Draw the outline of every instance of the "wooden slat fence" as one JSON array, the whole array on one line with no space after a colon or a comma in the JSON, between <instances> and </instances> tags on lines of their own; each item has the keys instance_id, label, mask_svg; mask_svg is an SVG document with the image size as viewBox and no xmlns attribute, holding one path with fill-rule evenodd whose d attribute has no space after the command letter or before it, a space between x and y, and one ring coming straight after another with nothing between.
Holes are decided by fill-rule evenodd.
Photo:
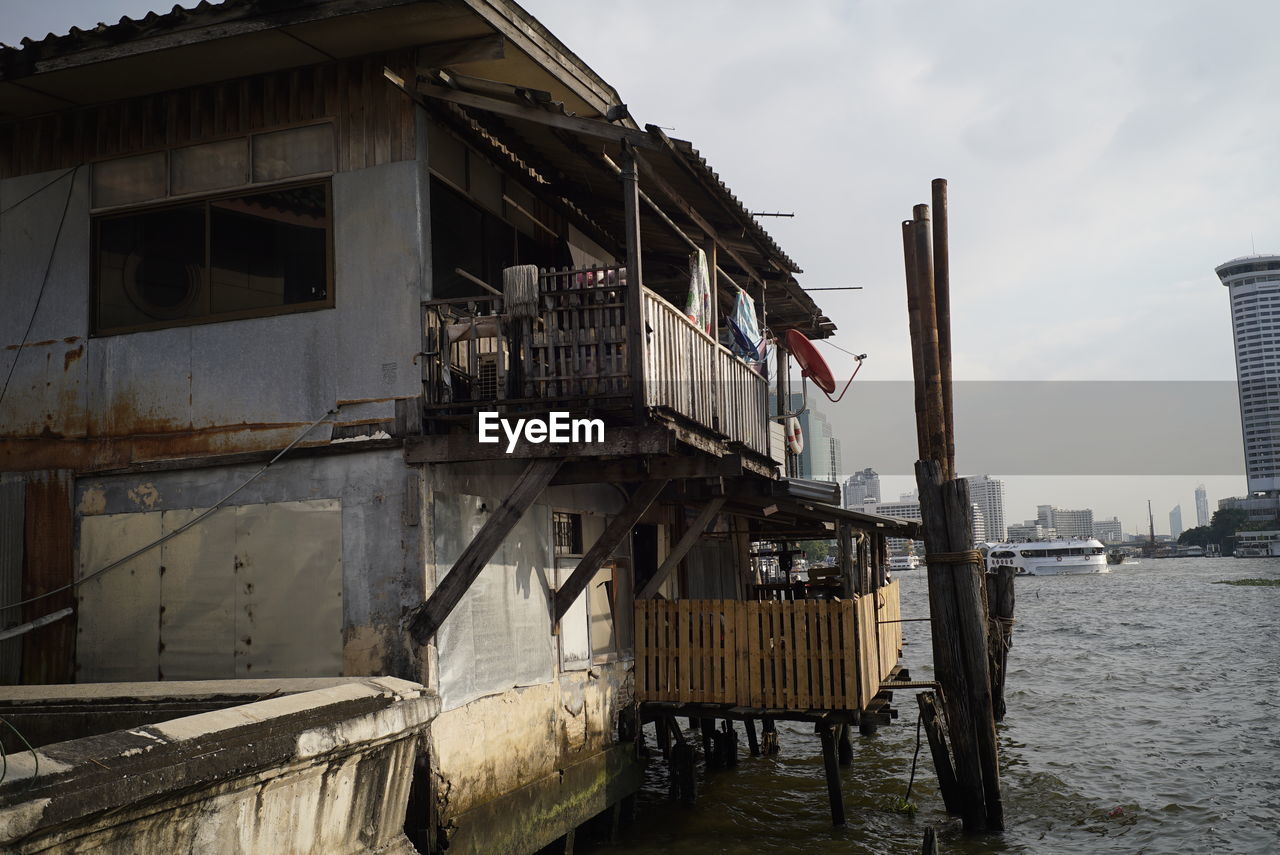
<instances>
[{"instance_id":1,"label":"wooden slat fence","mask_svg":"<svg viewBox=\"0 0 1280 855\"><path fill-rule=\"evenodd\" d=\"M645 399L648 406L665 408L707 427L714 427L715 402L713 396L718 344L686 318L682 312L659 295L646 289L644 293L644 312L646 325L652 332L645 350Z\"/></svg>"},{"instance_id":2,"label":"wooden slat fence","mask_svg":"<svg viewBox=\"0 0 1280 855\"><path fill-rule=\"evenodd\" d=\"M880 672L880 679L885 680L900 658L902 646L902 631L899 581L894 581L876 591Z\"/></svg>"},{"instance_id":3,"label":"wooden slat fence","mask_svg":"<svg viewBox=\"0 0 1280 855\"><path fill-rule=\"evenodd\" d=\"M636 603L636 692L640 701L728 704L762 709L823 710L864 710L876 694L885 673L879 652L881 642L876 623L876 595L838 601L643 600ZM885 595L886 600L894 598L896 590Z\"/></svg>"},{"instance_id":4,"label":"wooden slat fence","mask_svg":"<svg viewBox=\"0 0 1280 855\"><path fill-rule=\"evenodd\" d=\"M715 357L718 361L717 398L719 430L731 439L762 455L769 456L770 450L768 407L768 381L725 348L717 345Z\"/></svg>"}]
</instances>

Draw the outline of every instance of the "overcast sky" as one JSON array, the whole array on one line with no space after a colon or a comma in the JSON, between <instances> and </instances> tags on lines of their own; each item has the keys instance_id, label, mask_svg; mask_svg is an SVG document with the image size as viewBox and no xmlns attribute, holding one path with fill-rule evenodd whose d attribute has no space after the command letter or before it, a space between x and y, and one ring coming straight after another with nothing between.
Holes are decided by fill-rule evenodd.
<instances>
[{"instance_id":1,"label":"overcast sky","mask_svg":"<svg viewBox=\"0 0 1280 855\"><path fill-rule=\"evenodd\" d=\"M870 355L861 377L905 380L911 376L899 224L928 194L934 176L950 180L954 349L957 380L1234 380L1227 294L1211 272L1216 264L1253 251L1280 253L1280 51L1280 2L1069 2L815 2L526 0L526 7L621 93L638 122L662 125L695 144L749 208L797 214L763 222L805 271L800 281L809 286L862 285L866 290L815 295L840 328L837 343ZM1190 464L1187 479L1044 481L1019 478L1008 500L1011 520L1034 514L1034 504L1093 505L1101 516L1120 515L1129 530L1145 521L1145 498L1156 499L1157 523L1177 501L1192 521L1191 490L1204 479L1212 500L1244 491L1243 475L1196 474ZM5 2L0 41L144 14L150 4L124 0L68 0L57 3ZM1160 419L1159 412L1099 413L1099 418ZM866 465L846 442L848 468Z\"/></svg>"}]
</instances>

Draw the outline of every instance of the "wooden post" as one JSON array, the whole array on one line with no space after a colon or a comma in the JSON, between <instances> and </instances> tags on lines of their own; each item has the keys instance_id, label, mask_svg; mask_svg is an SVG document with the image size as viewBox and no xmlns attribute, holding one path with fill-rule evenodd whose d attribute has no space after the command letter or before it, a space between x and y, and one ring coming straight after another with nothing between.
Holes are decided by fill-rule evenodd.
<instances>
[{"instance_id":1,"label":"wooden post","mask_svg":"<svg viewBox=\"0 0 1280 855\"><path fill-rule=\"evenodd\" d=\"M992 699L994 720L998 722L1004 719L1006 712L1004 693L1008 653L1012 640L1012 631L1014 620L1014 567L1002 566L986 576L989 610L989 650Z\"/></svg>"},{"instance_id":2,"label":"wooden post","mask_svg":"<svg viewBox=\"0 0 1280 855\"><path fill-rule=\"evenodd\" d=\"M838 524L838 553L841 587L841 597L847 599L853 595L865 593L863 585L863 575L859 570L855 559L852 532L852 527L846 521Z\"/></svg>"},{"instance_id":3,"label":"wooden post","mask_svg":"<svg viewBox=\"0 0 1280 855\"><path fill-rule=\"evenodd\" d=\"M943 801L948 812L954 814L960 813L960 800L957 781L948 750L942 725L938 718L938 713L934 692L926 692L917 693L917 698L922 724L927 735Z\"/></svg>"},{"instance_id":4,"label":"wooden post","mask_svg":"<svg viewBox=\"0 0 1280 855\"><path fill-rule=\"evenodd\" d=\"M848 724L841 724L839 728L837 745L839 762L841 766L848 766L852 764L853 756L852 744L850 737L850 728Z\"/></svg>"},{"instance_id":5,"label":"wooden post","mask_svg":"<svg viewBox=\"0 0 1280 855\"><path fill-rule=\"evenodd\" d=\"M946 478L955 478L954 463L955 458L953 404L949 281L949 242L948 231L947 180L939 178L932 181L932 237L935 310L939 363L941 375L942 408L946 441L945 460L949 462Z\"/></svg>"},{"instance_id":6,"label":"wooden post","mask_svg":"<svg viewBox=\"0 0 1280 855\"><path fill-rule=\"evenodd\" d=\"M790 410L789 355L786 349L780 343L776 350L776 384L777 416ZM784 429L782 475L790 477L794 470L793 457L785 436L786 422L780 421Z\"/></svg>"},{"instance_id":7,"label":"wooden post","mask_svg":"<svg viewBox=\"0 0 1280 855\"><path fill-rule=\"evenodd\" d=\"M835 742L834 726L826 724L819 724L819 733L822 746L825 773L833 825L840 826L844 825L846 821Z\"/></svg>"},{"instance_id":8,"label":"wooden post","mask_svg":"<svg viewBox=\"0 0 1280 855\"><path fill-rule=\"evenodd\" d=\"M933 826L926 826L922 846L922 855L939 855L936 832Z\"/></svg>"},{"instance_id":9,"label":"wooden post","mask_svg":"<svg viewBox=\"0 0 1280 855\"><path fill-rule=\"evenodd\" d=\"M938 556L972 551L967 483L961 480L942 483L939 463L924 459L916 464L922 518L929 558L928 583L935 669L943 690L961 798L961 817L967 831L998 830L1004 826L999 786L998 765L987 660L986 625L981 574L976 560L941 560Z\"/></svg>"},{"instance_id":10,"label":"wooden post","mask_svg":"<svg viewBox=\"0 0 1280 855\"><path fill-rule=\"evenodd\" d=\"M920 459L929 459L928 434L925 419L926 410L924 401L925 387L923 346L924 338L922 326L914 234L915 223L912 219L902 222L902 229L909 329L912 353L914 402L918 443L918 454Z\"/></svg>"},{"instance_id":11,"label":"wooden post","mask_svg":"<svg viewBox=\"0 0 1280 855\"><path fill-rule=\"evenodd\" d=\"M704 764L709 769L718 766L714 748L715 723L713 718L699 718L699 724L703 750Z\"/></svg>"},{"instance_id":12,"label":"wooden post","mask_svg":"<svg viewBox=\"0 0 1280 855\"><path fill-rule=\"evenodd\" d=\"M917 205L913 210L913 237L915 249L915 280L919 309L919 332L921 336L921 354L923 358L924 402L927 453L920 459L940 461L944 481L953 478L952 462L947 458L946 415L943 408L942 372L938 347L938 333L935 303L934 259L932 253L932 236L930 228L930 213L927 205Z\"/></svg>"},{"instance_id":13,"label":"wooden post","mask_svg":"<svg viewBox=\"0 0 1280 855\"><path fill-rule=\"evenodd\" d=\"M760 752L760 747L757 735L755 719L752 717L745 718L745 728L747 735L749 751L751 756L759 756Z\"/></svg>"},{"instance_id":14,"label":"wooden post","mask_svg":"<svg viewBox=\"0 0 1280 855\"><path fill-rule=\"evenodd\" d=\"M766 716L762 720L762 749L764 754L771 755L779 753L780 749L778 741L775 723L772 717Z\"/></svg>"},{"instance_id":15,"label":"wooden post","mask_svg":"<svg viewBox=\"0 0 1280 855\"><path fill-rule=\"evenodd\" d=\"M644 383L645 349L646 345L641 247L639 213L639 184L635 153L629 142L624 142L621 156L620 171L624 208L627 260L627 289L626 294L628 347L630 363L633 407L637 420L643 420L646 397Z\"/></svg>"}]
</instances>

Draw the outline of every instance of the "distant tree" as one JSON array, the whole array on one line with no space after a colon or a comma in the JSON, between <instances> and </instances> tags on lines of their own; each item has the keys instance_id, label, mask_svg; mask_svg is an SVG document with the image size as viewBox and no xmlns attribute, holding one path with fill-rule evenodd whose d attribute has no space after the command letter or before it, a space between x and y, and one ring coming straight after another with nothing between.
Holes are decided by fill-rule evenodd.
<instances>
[{"instance_id":1,"label":"distant tree","mask_svg":"<svg viewBox=\"0 0 1280 855\"><path fill-rule=\"evenodd\" d=\"M1220 544L1223 555L1228 556L1233 555L1235 540L1234 533L1245 528L1247 520L1247 514L1245 510L1238 508L1226 508L1215 511L1210 522L1211 537L1210 542Z\"/></svg>"},{"instance_id":2,"label":"distant tree","mask_svg":"<svg viewBox=\"0 0 1280 855\"><path fill-rule=\"evenodd\" d=\"M803 549L810 564L821 564L834 559L836 551L836 543L832 540L816 540L797 543L798 548Z\"/></svg>"},{"instance_id":3,"label":"distant tree","mask_svg":"<svg viewBox=\"0 0 1280 855\"><path fill-rule=\"evenodd\" d=\"M1213 539L1213 529L1209 526L1198 526L1182 532L1178 539L1179 545L1192 545L1204 547L1212 543L1218 542Z\"/></svg>"}]
</instances>

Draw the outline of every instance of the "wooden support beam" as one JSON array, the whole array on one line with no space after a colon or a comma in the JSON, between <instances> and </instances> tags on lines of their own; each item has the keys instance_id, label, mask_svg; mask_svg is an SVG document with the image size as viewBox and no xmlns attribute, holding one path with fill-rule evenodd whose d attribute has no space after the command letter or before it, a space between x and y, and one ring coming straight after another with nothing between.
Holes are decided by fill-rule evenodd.
<instances>
[{"instance_id":1,"label":"wooden support beam","mask_svg":"<svg viewBox=\"0 0 1280 855\"><path fill-rule=\"evenodd\" d=\"M835 728L827 724L819 724L819 732L822 748L824 767L833 825L841 826L846 823L836 746Z\"/></svg>"},{"instance_id":2,"label":"wooden support beam","mask_svg":"<svg viewBox=\"0 0 1280 855\"><path fill-rule=\"evenodd\" d=\"M649 426L628 428L616 427L605 428L605 442L575 444L571 450L562 445L547 443L530 443L522 439L508 454L505 436L499 443L479 444L475 433L445 434L409 437L404 440L405 463L413 464L542 458L563 459L567 458L620 457L671 454L675 442L670 432L661 427Z\"/></svg>"},{"instance_id":3,"label":"wooden support beam","mask_svg":"<svg viewBox=\"0 0 1280 855\"><path fill-rule=\"evenodd\" d=\"M996 722L1002 721L1006 713L1004 694L1008 652L1012 642L1015 597L1014 590L1014 567L1001 565L995 572L986 575L989 611L989 636L988 651L992 689L993 716Z\"/></svg>"},{"instance_id":4,"label":"wooden support beam","mask_svg":"<svg viewBox=\"0 0 1280 855\"><path fill-rule=\"evenodd\" d=\"M410 612L405 623L416 644L423 645L435 634L487 564L507 535L517 524L548 484L563 462L563 458L549 458L530 461L516 482L511 492L491 515L426 601Z\"/></svg>"},{"instance_id":5,"label":"wooden support beam","mask_svg":"<svg viewBox=\"0 0 1280 855\"><path fill-rule=\"evenodd\" d=\"M712 183L710 178L695 168L662 129L656 125L648 124L646 129L674 158L690 177L707 191L710 196L718 201L721 207L730 218L736 220L741 225L744 235L748 237L765 259L774 264L775 268L784 273L790 273L772 259L777 252L760 240L753 230L756 225L750 218L749 214L734 210L723 198L723 190ZM760 279L762 290L764 285Z\"/></svg>"},{"instance_id":6,"label":"wooden support beam","mask_svg":"<svg viewBox=\"0 0 1280 855\"><path fill-rule=\"evenodd\" d=\"M627 255L627 287L625 296L627 329L627 357L630 363L630 380L633 397L633 408L638 419L645 413L646 393L645 353L647 340L644 317L643 283L638 174L634 148L625 145L621 157L620 174L625 220L625 239Z\"/></svg>"},{"instance_id":7,"label":"wooden support beam","mask_svg":"<svg viewBox=\"0 0 1280 855\"><path fill-rule=\"evenodd\" d=\"M714 518L726 501L726 497L720 496L711 499L705 504L678 542L672 549L654 575L636 595L636 599L646 599L652 597L703 534L707 526Z\"/></svg>"},{"instance_id":8,"label":"wooden support beam","mask_svg":"<svg viewBox=\"0 0 1280 855\"><path fill-rule=\"evenodd\" d=\"M556 593L554 621L558 624L573 603L582 592L603 563L628 534L670 481L663 479L644 482L631 497L623 508L610 522L603 533L588 550L569 577Z\"/></svg>"},{"instance_id":9,"label":"wooden support beam","mask_svg":"<svg viewBox=\"0 0 1280 855\"><path fill-rule=\"evenodd\" d=\"M589 483L620 483L664 479L673 480L677 479L731 477L740 476L743 471L742 458L738 455L728 455L718 458L700 455L691 457L658 456L605 462L597 460L568 462L552 481L552 486Z\"/></svg>"},{"instance_id":10,"label":"wooden support beam","mask_svg":"<svg viewBox=\"0 0 1280 855\"><path fill-rule=\"evenodd\" d=\"M717 229L643 158L638 158L641 168L642 180L651 184L669 200L679 211L700 228L715 246L721 249L734 260L752 281L762 283L763 279L753 266L746 261L739 252L722 239ZM671 150L671 156L683 162L683 156L677 151ZM708 255L709 262L713 256Z\"/></svg>"},{"instance_id":11,"label":"wooden support beam","mask_svg":"<svg viewBox=\"0 0 1280 855\"><path fill-rule=\"evenodd\" d=\"M508 118L526 121L621 145L626 142L640 149L662 151L664 146L647 133L600 119L588 119L492 97L448 88L430 83L420 82L415 90L425 97L485 111Z\"/></svg>"},{"instance_id":12,"label":"wooden support beam","mask_svg":"<svg viewBox=\"0 0 1280 855\"><path fill-rule=\"evenodd\" d=\"M939 786L946 810L950 813L958 815L961 811L961 801L957 781L948 750L943 728L938 716L938 711L934 692L919 692L917 698L921 721L928 738L932 757L939 782Z\"/></svg>"}]
</instances>

